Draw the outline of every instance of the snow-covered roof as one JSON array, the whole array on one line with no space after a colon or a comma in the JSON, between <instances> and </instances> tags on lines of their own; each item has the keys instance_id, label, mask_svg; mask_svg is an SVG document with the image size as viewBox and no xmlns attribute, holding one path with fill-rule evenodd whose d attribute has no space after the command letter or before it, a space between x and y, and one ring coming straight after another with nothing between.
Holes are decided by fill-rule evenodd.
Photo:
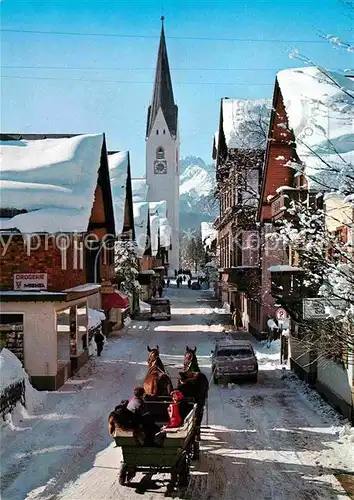
<instances>
[{"instance_id":1,"label":"snow-covered roof","mask_svg":"<svg viewBox=\"0 0 354 500\"><path fill-rule=\"evenodd\" d=\"M294 272L298 271L302 271L305 269L298 267L296 267L288 265L276 265L275 266L271 266L268 270L272 272L289 272L294 271Z\"/></svg>"},{"instance_id":2,"label":"snow-covered roof","mask_svg":"<svg viewBox=\"0 0 354 500\"><path fill-rule=\"evenodd\" d=\"M59 138L53 139L0 141L1 158L1 165L0 182L1 194L0 204L2 208L24 210L28 213L19 214L9 219L0 219L0 229L17 229L23 233L46 232L50 233L59 232L86 232L90 218L99 171L103 139L103 134L95 135L82 135L69 138Z\"/></svg>"},{"instance_id":3,"label":"snow-covered roof","mask_svg":"<svg viewBox=\"0 0 354 500\"><path fill-rule=\"evenodd\" d=\"M137 253L138 257L142 258L146 249L147 234L148 228L149 206L149 202L133 202L133 210L135 231L135 235L137 246Z\"/></svg>"},{"instance_id":4,"label":"snow-covered roof","mask_svg":"<svg viewBox=\"0 0 354 500\"><path fill-rule=\"evenodd\" d=\"M166 200L162 200L160 201L153 201L149 202L149 207L150 215L156 215L160 217L165 218L167 215L167 204Z\"/></svg>"},{"instance_id":5,"label":"snow-covered roof","mask_svg":"<svg viewBox=\"0 0 354 500\"><path fill-rule=\"evenodd\" d=\"M152 215L151 210L149 210L150 214L149 213L150 225L150 236L151 254L152 256L156 256L158 252L159 241L159 237L160 217L157 215ZM150 202L149 205L150 207Z\"/></svg>"},{"instance_id":6,"label":"snow-covered roof","mask_svg":"<svg viewBox=\"0 0 354 500\"><path fill-rule=\"evenodd\" d=\"M202 241L205 246L210 246L212 243L217 237L218 232L214 229L213 224L213 222L202 222L201 225L201 233Z\"/></svg>"},{"instance_id":7,"label":"snow-covered roof","mask_svg":"<svg viewBox=\"0 0 354 500\"><path fill-rule=\"evenodd\" d=\"M213 137L214 142L214 146L217 152L218 147L219 137L219 131L216 131Z\"/></svg>"},{"instance_id":8,"label":"snow-covered roof","mask_svg":"<svg viewBox=\"0 0 354 500\"><path fill-rule=\"evenodd\" d=\"M127 186L128 175L129 157L129 151L123 151L108 156L110 178L111 182L112 197L115 223L116 234L123 234L125 208L126 204Z\"/></svg>"},{"instance_id":9,"label":"snow-covered roof","mask_svg":"<svg viewBox=\"0 0 354 500\"><path fill-rule=\"evenodd\" d=\"M91 329L96 327L102 323L100 322L106 319L104 312L95 309L89 308L88 309L88 329Z\"/></svg>"},{"instance_id":10,"label":"snow-covered roof","mask_svg":"<svg viewBox=\"0 0 354 500\"><path fill-rule=\"evenodd\" d=\"M255 100L250 100L222 98L222 111L223 121L222 125L225 138L226 145L228 149L238 148L241 149L264 149L266 144L265 138L267 134L270 112L272 104L270 100L265 99ZM260 124L264 130L261 134Z\"/></svg>"},{"instance_id":11,"label":"snow-covered roof","mask_svg":"<svg viewBox=\"0 0 354 500\"><path fill-rule=\"evenodd\" d=\"M162 217L161 219L160 217L160 246L168 250L171 244L171 227L169 222L167 218L166 217Z\"/></svg>"},{"instance_id":12,"label":"snow-covered roof","mask_svg":"<svg viewBox=\"0 0 354 500\"><path fill-rule=\"evenodd\" d=\"M133 201L136 202L143 202L147 201L148 187L148 186L147 182L145 178L132 178L132 185Z\"/></svg>"},{"instance_id":13,"label":"snow-covered roof","mask_svg":"<svg viewBox=\"0 0 354 500\"><path fill-rule=\"evenodd\" d=\"M282 95L288 119L289 126L293 131L296 144L296 152L304 167L304 172L308 180L310 189L325 190L334 189L341 190L349 180L345 173L353 177L354 169L354 108L353 104L354 90L354 82L338 72L322 70L316 67L303 67L305 68L283 70L278 73L277 78Z\"/></svg>"}]
</instances>

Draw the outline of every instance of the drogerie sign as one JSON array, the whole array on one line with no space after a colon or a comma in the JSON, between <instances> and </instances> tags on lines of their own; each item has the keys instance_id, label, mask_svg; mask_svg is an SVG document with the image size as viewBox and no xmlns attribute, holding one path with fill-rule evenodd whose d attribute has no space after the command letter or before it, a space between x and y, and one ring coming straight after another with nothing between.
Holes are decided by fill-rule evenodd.
<instances>
[{"instance_id":1,"label":"drogerie sign","mask_svg":"<svg viewBox=\"0 0 354 500\"><path fill-rule=\"evenodd\" d=\"M14 275L14 291L34 291L47 290L47 273L24 273L22 274L18 273Z\"/></svg>"}]
</instances>

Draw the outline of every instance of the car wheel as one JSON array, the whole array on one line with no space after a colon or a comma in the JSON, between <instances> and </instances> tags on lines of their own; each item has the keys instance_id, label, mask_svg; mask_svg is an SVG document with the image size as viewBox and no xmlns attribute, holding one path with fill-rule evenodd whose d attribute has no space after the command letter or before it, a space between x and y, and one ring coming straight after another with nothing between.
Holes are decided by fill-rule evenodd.
<instances>
[{"instance_id":1,"label":"car wheel","mask_svg":"<svg viewBox=\"0 0 354 500\"><path fill-rule=\"evenodd\" d=\"M252 383L256 383L258 379L258 373L254 375L253 375L250 380Z\"/></svg>"}]
</instances>

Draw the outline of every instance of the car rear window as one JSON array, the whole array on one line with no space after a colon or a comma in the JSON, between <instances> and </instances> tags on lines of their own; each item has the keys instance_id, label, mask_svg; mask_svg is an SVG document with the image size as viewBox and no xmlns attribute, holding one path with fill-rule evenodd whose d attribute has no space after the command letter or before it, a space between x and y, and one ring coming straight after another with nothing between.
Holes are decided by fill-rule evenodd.
<instances>
[{"instance_id":1,"label":"car rear window","mask_svg":"<svg viewBox=\"0 0 354 500\"><path fill-rule=\"evenodd\" d=\"M217 351L217 356L228 357L236 357L240 358L253 356L253 353L250 349L246 348L235 349L231 349L227 348L229 349L221 349Z\"/></svg>"}]
</instances>

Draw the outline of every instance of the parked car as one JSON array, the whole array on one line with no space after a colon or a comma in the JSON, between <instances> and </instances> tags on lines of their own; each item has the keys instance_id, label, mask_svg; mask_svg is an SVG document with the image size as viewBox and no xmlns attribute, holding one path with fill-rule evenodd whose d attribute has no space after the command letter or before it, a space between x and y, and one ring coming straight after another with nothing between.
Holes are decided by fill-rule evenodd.
<instances>
[{"instance_id":1,"label":"parked car","mask_svg":"<svg viewBox=\"0 0 354 500\"><path fill-rule=\"evenodd\" d=\"M158 298L153 298L155 299L151 299L150 304L151 309L150 310L150 320L159 319L165 319L170 320L171 318L171 313L170 302L168 299Z\"/></svg>"},{"instance_id":2,"label":"parked car","mask_svg":"<svg viewBox=\"0 0 354 500\"><path fill-rule=\"evenodd\" d=\"M212 370L214 383L217 384L220 378L236 379L248 379L253 382L256 382L258 377L258 362L251 342L239 340L241 341L218 341L212 353Z\"/></svg>"},{"instance_id":3,"label":"parked car","mask_svg":"<svg viewBox=\"0 0 354 500\"><path fill-rule=\"evenodd\" d=\"M192 281L191 288L193 290L200 290L201 288L201 284L200 286L199 282L195 281L193 283Z\"/></svg>"}]
</instances>

